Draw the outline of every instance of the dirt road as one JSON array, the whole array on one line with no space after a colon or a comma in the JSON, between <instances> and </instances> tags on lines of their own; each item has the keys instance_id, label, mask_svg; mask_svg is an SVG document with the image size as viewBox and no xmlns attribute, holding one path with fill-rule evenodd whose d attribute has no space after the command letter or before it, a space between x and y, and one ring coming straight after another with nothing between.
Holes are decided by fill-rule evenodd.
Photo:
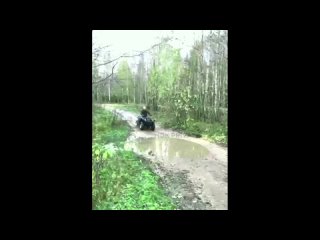
<instances>
[{"instance_id":1,"label":"dirt road","mask_svg":"<svg viewBox=\"0 0 320 240\"><path fill-rule=\"evenodd\" d=\"M161 128L157 123L155 131L146 130L142 131L136 127L135 122L137 118L136 114L124 110L114 109L113 105L104 104L103 107L109 110L112 110L124 120L126 120L133 130L130 136L127 140L127 148L131 149L148 161L154 172L161 176L161 181L170 196L175 199L179 209L186 210L228 210L228 172L227 149L200 138L190 137L172 130Z\"/></svg>"}]
</instances>

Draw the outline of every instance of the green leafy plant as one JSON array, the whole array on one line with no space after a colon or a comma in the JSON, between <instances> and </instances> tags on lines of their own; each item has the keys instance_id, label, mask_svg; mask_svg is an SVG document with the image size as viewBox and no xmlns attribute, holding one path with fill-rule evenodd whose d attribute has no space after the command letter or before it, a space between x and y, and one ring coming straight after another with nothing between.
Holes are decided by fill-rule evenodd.
<instances>
[{"instance_id":1,"label":"green leafy plant","mask_svg":"<svg viewBox=\"0 0 320 240\"><path fill-rule=\"evenodd\" d=\"M159 178L144 164L140 160L134 153L123 149L123 143L128 136L129 130L125 123L121 122L117 119L113 123L111 113L96 107L93 119L93 130L95 135L92 147L92 193L93 209L100 210L156 210L166 209L168 210L176 208L173 202L165 193L159 182ZM117 129L111 126L117 124Z\"/></svg>"}]
</instances>

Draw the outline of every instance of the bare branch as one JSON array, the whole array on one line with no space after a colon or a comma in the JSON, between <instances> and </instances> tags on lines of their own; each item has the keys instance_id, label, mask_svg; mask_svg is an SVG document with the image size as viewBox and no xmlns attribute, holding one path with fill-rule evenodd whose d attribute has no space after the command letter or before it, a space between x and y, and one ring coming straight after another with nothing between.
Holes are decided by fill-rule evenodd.
<instances>
[{"instance_id":1,"label":"bare branch","mask_svg":"<svg viewBox=\"0 0 320 240\"><path fill-rule=\"evenodd\" d=\"M105 81L113 75L114 67L118 64L116 63L112 68L112 73L108 76L103 79L96 82L91 83L93 84L99 84Z\"/></svg>"},{"instance_id":2,"label":"bare branch","mask_svg":"<svg viewBox=\"0 0 320 240\"><path fill-rule=\"evenodd\" d=\"M105 63L95 65L97 66L95 67L97 67L101 66L106 65L115 61L121 58L128 57L133 57L140 56L146 52L149 51L155 47L156 47L164 43L162 42L154 45L150 48L146 50L140 52L140 53L133 55L123 55L115 59L109 61ZM166 39L168 40L164 41L165 43L171 39Z\"/></svg>"},{"instance_id":3,"label":"bare branch","mask_svg":"<svg viewBox=\"0 0 320 240\"><path fill-rule=\"evenodd\" d=\"M106 63L98 64L95 66L98 67L104 65L106 65L115 61L121 58L122 57L124 56L121 56L117 58L107 62Z\"/></svg>"},{"instance_id":4,"label":"bare branch","mask_svg":"<svg viewBox=\"0 0 320 240\"><path fill-rule=\"evenodd\" d=\"M104 48L111 46L112 45L105 45L107 46L99 47L97 48L92 51L92 53L95 53L99 51Z\"/></svg>"}]
</instances>

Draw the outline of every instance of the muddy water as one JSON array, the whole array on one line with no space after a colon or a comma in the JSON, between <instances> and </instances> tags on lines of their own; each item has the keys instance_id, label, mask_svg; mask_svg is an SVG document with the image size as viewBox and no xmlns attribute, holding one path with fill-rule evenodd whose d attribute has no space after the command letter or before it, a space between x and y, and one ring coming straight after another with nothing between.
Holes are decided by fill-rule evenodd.
<instances>
[{"instance_id":1,"label":"muddy water","mask_svg":"<svg viewBox=\"0 0 320 240\"><path fill-rule=\"evenodd\" d=\"M128 141L125 146L126 149L131 150L141 155L146 157L150 160L149 164L156 174L158 174L161 178L161 182L169 196L171 196L178 207L178 209L189 210L199 210L212 209L212 207L209 203L202 200L197 192L198 190L188 176L189 172L185 166L198 164L197 161L200 162L204 161L210 153L208 149L199 144L187 140L167 137L156 137L154 138L138 138L133 141Z\"/></svg>"},{"instance_id":2,"label":"muddy water","mask_svg":"<svg viewBox=\"0 0 320 240\"><path fill-rule=\"evenodd\" d=\"M166 137L152 137L148 138L137 138L132 141L128 141L125 146L126 149L131 150L149 159L154 170L162 179L162 181L170 196L175 199L178 206L182 209L202 209L215 209L223 210L227 209L227 174L225 166L214 158L208 148L200 144L183 139Z\"/></svg>"},{"instance_id":3,"label":"muddy water","mask_svg":"<svg viewBox=\"0 0 320 240\"><path fill-rule=\"evenodd\" d=\"M168 195L177 203L178 209L189 210L228 210L228 166L227 149L199 138L193 138L169 129L164 129L160 126L156 124L156 131L142 131L135 127L136 115L126 111L116 109L115 113L128 122L132 129L131 135L127 140L126 149L132 149L143 159L145 163L151 167L156 174L160 176L161 182L166 190ZM103 106L107 109L114 110L107 106Z\"/></svg>"},{"instance_id":4,"label":"muddy water","mask_svg":"<svg viewBox=\"0 0 320 240\"><path fill-rule=\"evenodd\" d=\"M147 139L137 139L134 141L126 143L126 148L134 150L135 152L139 152L143 154L147 154L152 156L156 156L170 162L177 161L181 159L185 160L193 161L205 158L209 154L209 150L199 144L182 139L172 138L151 138Z\"/></svg>"}]
</instances>

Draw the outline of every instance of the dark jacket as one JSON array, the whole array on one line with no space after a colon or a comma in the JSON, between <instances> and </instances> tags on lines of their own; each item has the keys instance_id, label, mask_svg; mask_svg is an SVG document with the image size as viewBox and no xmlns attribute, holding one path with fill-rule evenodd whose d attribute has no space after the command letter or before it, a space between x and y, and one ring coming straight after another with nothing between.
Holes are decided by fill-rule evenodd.
<instances>
[{"instance_id":1,"label":"dark jacket","mask_svg":"<svg viewBox=\"0 0 320 240\"><path fill-rule=\"evenodd\" d=\"M148 114L151 115L149 111L145 109L144 108L141 112L141 116L146 117Z\"/></svg>"}]
</instances>

